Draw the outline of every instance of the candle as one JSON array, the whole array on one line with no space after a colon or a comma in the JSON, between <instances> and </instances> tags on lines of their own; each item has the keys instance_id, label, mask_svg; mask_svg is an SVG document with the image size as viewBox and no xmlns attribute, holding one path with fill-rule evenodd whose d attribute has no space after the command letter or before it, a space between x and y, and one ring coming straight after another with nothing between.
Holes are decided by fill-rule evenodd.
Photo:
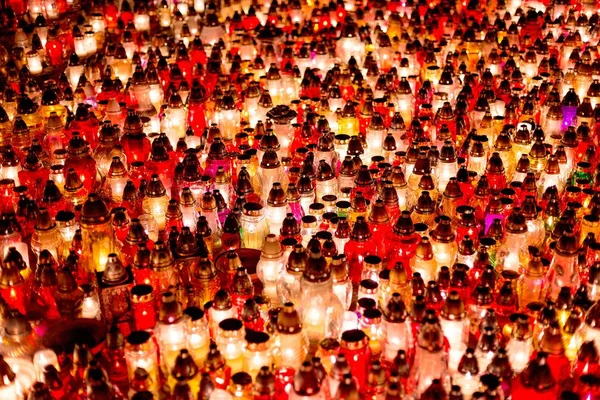
<instances>
[{"instance_id":1,"label":"candle","mask_svg":"<svg viewBox=\"0 0 600 400\"><path fill-rule=\"evenodd\" d=\"M37 52L32 51L27 53L27 66L32 75L38 75L43 72L43 68L42 63L40 57Z\"/></svg>"},{"instance_id":2,"label":"candle","mask_svg":"<svg viewBox=\"0 0 600 400\"><path fill-rule=\"evenodd\" d=\"M15 384L16 399L26 399L29 391L34 382L38 379L37 376L36 369L31 361L19 358L5 358L6 363L10 366L15 375L14 385ZM1 398L11 399L11 397L3 397ZM0 391L0 396L4 395Z\"/></svg>"},{"instance_id":3,"label":"candle","mask_svg":"<svg viewBox=\"0 0 600 400\"><path fill-rule=\"evenodd\" d=\"M197 364L202 365L206 358L209 351L210 339L208 325L203 311L196 307L188 307L184 312L189 318L187 327L188 343L188 348Z\"/></svg>"},{"instance_id":4,"label":"candle","mask_svg":"<svg viewBox=\"0 0 600 400\"><path fill-rule=\"evenodd\" d=\"M158 387L158 370L159 366L158 362L156 342L149 331L134 331L126 338L125 355L130 382L131 381L137 368L142 368L148 373L151 378L151 384L150 391L155 392Z\"/></svg>"},{"instance_id":5,"label":"candle","mask_svg":"<svg viewBox=\"0 0 600 400\"><path fill-rule=\"evenodd\" d=\"M58 370L60 370L58 359L56 354L53 350L49 349L41 349L36 352L33 357L33 365L35 369L36 373L36 379L42 382L43 378L44 368L48 365L52 365Z\"/></svg>"},{"instance_id":6,"label":"candle","mask_svg":"<svg viewBox=\"0 0 600 400\"><path fill-rule=\"evenodd\" d=\"M247 344L244 353L244 370L252 376L256 376L263 366L270 367L273 363L271 351L271 345L269 335L263 332L251 331L247 331L245 338Z\"/></svg>"},{"instance_id":7,"label":"candle","mask_svg":"<svg viewBox=\"0 0 600 400\"><path fill-rule=\"evenodd\" d=\"M220 351L227 363L231 368L232 373L240 372L244 370L244 353L245 339L244 341L245 329L241 320L233 318L229 318L220 322L216 336L216 341Z\"/></svg>"}]
</instances>

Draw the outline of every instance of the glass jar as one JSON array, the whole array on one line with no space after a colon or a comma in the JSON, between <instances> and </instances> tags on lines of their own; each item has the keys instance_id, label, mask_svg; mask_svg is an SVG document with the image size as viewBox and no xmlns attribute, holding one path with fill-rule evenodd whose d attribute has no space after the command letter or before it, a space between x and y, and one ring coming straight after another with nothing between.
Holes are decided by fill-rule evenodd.
<instances>
[{"instance_id":1,"label":"glass jar","mask_svg":"<svg viewBox=\"0 0 600 400\"><path fill-rule=\"evenodd\" d=\"M286 194L279 182L275 182L269 190L266 203L265 216L271 234L279 235L285 218L288 211Z\"/></svg>"},{"instance_id":2,"label":"glass jar","mask_svg":"<svg viewBox=\"0 0 600 400\"><path fill-rule=\"evenodd\" d=\"M39 209L34 231L31 237L31 249L36 256L39 256L40 252L45 249L51 252L56 260L62 260L63 256L62 249L63 243L57 225L53 220L49 212L46 208L43 207Z\"/></svg>"},{"instance_id":3,"label":"glass jar","mask_svg":"<svg viewBox=\"0 0 600 400\"><path fill-rule=\"evenodd\" d=\"M98 195L91 193L81 208L80 222L83 240L82 263L87 264L89 269L92 273L103 271L108 260L108 255L114 252L115 248L115 237L111 222L111 215L104 201Z\"/></svg>"},{"instance_id":4,"label":"glass jar","mask_svg":"<svg viewBox=\"0 0 600 400\"><path fill-rule=\"evenodd\" d=\"M311 347L317 348L319 342L327 337L338 337L341 331L344 310L338 298L333 291L333 281L331 277L331 272L326 260L317 248L311 249L301 283L301 304L303 328L306 331Z\"/></svg>"},{"instance_id":5,"label":"glass jar","mask_svg":"<svg viewBox=\"0 0 600 400\"><path fill-rule=\"evenodd\" d=\"M124 151L119 141L120 130L117 125L113 125L109 121L105 121L99 132L99 141L98 145L94 150L92 156L96 162L99 174L101 178L107 177L108 172L115 157L117 157L125 164L128 162Z\"/></svg>"},{"instance_id":6,"label":"glass jar","mask_svg":"<svg viewBox=\"0 0 600 400\"><path fill-rule=\"evenodd\" d=\"M178 272L175 268L175 263L173 255L170 249L163 241L160 240L154 243L154 246L150 254L149 266L150 270L150 278L154 289L157 295L159 295L170 290L176 290L180 289L180 283L181 279Z\"/></svg>"},{"instance_id":7,"label":"glass jar","mask_svg":"<svg viewBox=\"0 0 600 400\"><path fill-rule=\"evenodd\" d=\"M291 302L296 304L300 304L301 286L301 281L308 257L306 252L301 244L296 244L293 251L290 255L285 269L282 270L280 275L276 284L277 298L283 303Z\"/></svg>"},{"instance_id":8,"label":"glass jar","mask_svg":"<svg viewBox=\"0 0 600 400\"><path fill-rule=\"evenodd\" d=\"M245 338L246 346L244 352L244 370L252 376L257 376L262 367L270 367L272 364L271 344L269 335L267 333L255 331L246 331Z\"/></svg>"},{"instance_id":9,"label":"glass jar","mask_svg":"<svg viewBox=\"0 0 600 400\"><path fill-rule=\"evenodd\" d=\"M152 286L145 284L139 284L132 287L131 292L132 309L134 329L137 330L146 330L154 328L157 320L154 296Z\"/></svg>"},{"instance_id":10,"label":"glass jar","mask_svg":"<svg viewBox=\"0 0 600 400\"><path fill-rule=\"evenodd\" d=\"M188 290L189 295L188 304L194 304L201 307L209 301L213 299L220 287L220 280L213 262L207 257L202 254L187 270L190 275L189 278L193 293L189 293L189 287ZM184 268L180 271L184 272L186 269Z\"/></svg>"},{"instance_id":11,"label":"glass jar","mask_svg":"<svg viewBox=\"0 0 600 400\"><path fill-rule=\"evenodd\" d=\"M363 312L359 321L359 328L369 337L368 344L371 354L371 359L378 360L384 351L385 349L385 332L382 323L382 312L376 308L368 309Z\"/></svg>"},{"instance_id":12,"label":"glass jar","mask_svg":"<svg viewBox=\"0 0 600 400\"><path fill-rule=\"evenodd\" d=\"M420 242L416 247L414 254L410 260L410 268L412 272L419 272L424 281L427 282L431 280L434 280L437 275L437 262L435 261L432 244L430 242L428 237L423 237Z\"/></svg>"},{"instance_id":13,"label":"glass jar","mask_svg":"<svg viewBox=\"0 0 600 400\"><path fill-rule=\"evenodd\" d=\"M277 337L274 346L274 358L276 366L290 368L298 370L307 354L307 342L305 332L303 332L301 318L293 303L284 303L282 310L278 313L276 325Z\"/></svg>"},{"instance_id":14,"label":"glass jar","mask_svg":"<svg viewBox=\"0 0 600 400\"><path fill-rule=\"evenodd\" d=\"M208 319L210 323L211 337L215 337L220 322L227 319L233 319L238 316L237 307L234 307L232 298L229 292L221 288L215 295L208 313Z\"/></svg>"},{"instance_id":15,"label":"glass jar","mask_svg":"<svg viewBox=\"0 0 600 400\"><path fill-rule=\"evenodd\" d=\"M140 368L146 371L151 379L151 384L148 389L153 393L158 393L159 371L158 352L157 344L151 333L147 331L134 331L126 338L125 353L125 358L129 375L130 382L133 381L136 369Z\"/></svg>"},{"instance_id":16,"label":"glass jar","mask_svg":"<svg viewBox=\"0 0 600 400\"><path fill-rule=\"evenodd\" d=\"M266 220L264 216L263 206L258 203L249 202L244 205L241 220L241 226L243 247L260 250L263 246L265 242L265 238L268 233L268 228Z\"/></svg>"},{"instance_id":17,"label":"glass jar","mask_svg":"<svg viewBox=\"0 0 600 400\"><path fill-rule=\"evenodd\" d=\"M375 241L373 240L371 232L366 222L364 217L358 217L352 229L349 242L345 244L344 251L348 259L350 270L350 277L354 283L359 283L362 272L365 256L371 254L377 255Z\"/></svg>"},{"instance_id":18,"label":"glass jar","mask_svg":"<svg viewBox=\"0 0 600 400\"><path fill-rule=\"evenodd\" d=\"M523 272L519 277L517 281L517 291L519 307L524 311L528 304L535 302L541 302L545 299L548 288L548 282L546 276L545 269L538 250L536 249L530 249L530 255L528 264L524 266Z\"/></svg>"},{"instance_id":19,"label":"glass jar","mask_svg":"<svg viewBox=\"0 0 600 400\"><path fill-rule=\"evenodd\" d=\"M239 132L240 120L240 112L237 110L235 102L232 95L224 95L219 101L216 108L215 118L225 141L229 141L234 140L235 134Z\"/></svg>"},{"instance_id":20,"label":"glass jar","mask_svg":"<svg viewBox=\"0 0 600 400\"><path fill-rule=\"evenodd\" d=\"M141 119L133 109L129 109L123 125L123 134L120 140L121 145L128 161L128 163L139 162L143 162L147 160L150 153L151 144L149 139L143 131L143 124Z\"/></svg>"},{"instance_id":21,"label":"glass jar","mask_svg":"<svg viewBox=\"0 0 600 400\"><path fill-rule=\"evenodd\" d=\"M24 279L21 275L19 270L21 266L22 259L15 248L11 248L5 259L4 259L2 268L0 268L0 293L9 308L18 310L22 313L25 314L27 310L26 308L29 300L29 288Z\"/></svg>"},{"instance_id":22,"label":"glass jar","mask_svg":"<svg viewBox=\"0 0 600 400\"><path fill-rule=\"evenodd\" d=\"M510 338L507 345L507 354L514 372L519 373L526 368L533 350L532 335L532 330L529 321L529 317L524 314L518 314L514 316L511 328Z\"/></svg>"},{"instance_id":23,"label":"glass jar","mask_svg":"<svg viewBox=\"0 0 600 400\"><path fill-rule=\"evenodd\" d=\"M169 198L166 190L159 178L158 174L153 174L146 188L146 195L143 200L142 207L145 213L152 215L157 223L160 231L164 230L166 226L166 215Z\"/></svg>"},{"instance_id":24,"label":"glass jar","mask_svg":"<svg viewBox=\"0 0 600 400\"><path fill-rule=\"evenodd\" d=\"M159 310L159 319L155 328L156 337L160 346L161 361L165 366L167 371L171 371L179 354L180 350L186 348L188 341L188 331L187 329L189 317L182 312L180 303L172 292L167 292L162 295L162 301Z\"/></svg>"},{"instance_id":25,"label":"glass jar","mask_svg":"<svg viewBox=\"0 0 600 400\"><path fill-rule=\"evenodd\" d=\"M526 265L528 260L527 239L527 227L525 219L519 209L514 209L512 214L508 218L506 224L506 232L504 241L499 247L496 253L496 266L498 270L505 271L511 271L520 274L521 265Z\"/></svg>"},{"instance_id":26,"label":"glass jar","mask_svg":"<svg viewBox=\"0 0 600 400\"><path fill-rule=\"evenodd\" d=\"M416 352L407 385L407 389L410 393L414 393L420 396L428 388L433 380L439 380L446 390L449 390L450 378L448 371L446 357L443 347L444 335L438 319L434 312L427 312L421 323L421 328L418 335Z\"/></svg>"},{"instance_id":27,"label":"glass jar","mask_svg":"<svg viewBox=\"0 0 600 400\"><path fill-rule=\"evenodd\" d=\"M263 293L270 297L273 300L278 300L276 289L277 281L284 267L283 262L283 253L280 242L278 240L276 234L268 234L262 248L260 258L256 267L257 275L263 285Z\"/></svg>"},{"instance_id":28,"label":"glass jar","mask_svg":"<svg viewBox=\"0 0 600 400\"><path fill-rule=\"evenodd\" d=\"M123 198L123 194L128 178L128 174L126 170L125 166L118 156L113 157L109 167L107 171L106 180L107 184L107 188L110 188L111 200L115 203L121 203Z\"/></svg>"},{"instance_id":29,"label":"glass jar","mask_svg":"<svg viewBox=\"0 0 600 400\"><path fill-rule=\"evenodd\" d=\"M470 323L467 317L464 303L457 291L451 291L445 301L441 311L440 323L445 337L448 341L450 349L448 363L451 371L456 371L460 361L467 347Z\"/></svg>"},{"instance_id":30,"label":"glass jar","mask_svg":"<svg viewBox=\"0 0 600 400\"><path fill-rule=\"evenodd\" d=\"M371 350L369 346L369 338L366 333L361 330L355 329L342 332L340 343L340 355L344 355L352 372L352 374L357 380L359 387L366 385L368 367L371 359Z\"/></svg>"},{"instance_id":31,"label":"glass jar","mask_svg":"<svg viewBox=\"0 0 600 400\"><path fill-rule=\"evenodd\" d=\"M59 259L66 259L69 253L73 239L77 230L80 229L79 224L74 213L70 211L65 211L63 210L58 212L55 218L56 224L62 240L62 246L61 255L59 255Z\"/></svg>"},{"instance_id":32,"label":"glass jar","mask_svg":"<svg viewBox=\"0 0 600 400\"><path fill-rule=\"evenodd\" d=\"M79 132L73 132L71 140L69 142L67 157L65 161L64 168L65 173L72 167L80 178L88 192L91 192L96 180L96 173L97 163L91 155L88 143L81 136Z\"/></svg>"},{"instance_id":33,"label":"glass jar","mask_svg":"<svg viewBox=\"0 0 600 400\"><path fill-rule=\"evenodd\" d=\"M349 310L352 302L353 288L352 283L349 277L347 260L345 254L339 254L334 256L331 262L331 274L333 282L333 291L340 301L344 310Z\"/></svg>"},{"instance_id":34,"label":"glass jar","mask_svg":"<svg viewBox=\"0 0 600 400\"><path fill-rule=\"evenodd\" d=\"M385 366L390 366L397 356L399 351L403 351L409 354L412 354L413 340L413 336L410 322L405 304L400 294L394 292L386 306L382 323L383 332L385 340L385 343L382 360Z\"/></svg>"},{"instance_id":35,"label":"glass jar","mask_svg":"<svg viewBox=\"0 0 600 400\"><path fill-rule=\"evenodd\" d=\"M579 246L573 232L566 231L552 247L554 254L546 276L549 286L548 297L553 300L556 300L560 291L564 287L568 287L573 294L579 286L580 282L579 270L577 266L577 254L579 250Z\"/></svg>"},{"instance_id":36,"label":"glass jar","mask_svg":"<svg viewBox=\"0 0 600 400\"><path fill-rule=\"evenodd\" d=\"M134 282L133 274L130 267L125 267L115 253L109 253L105 267L102 272L97 272L97 277L101 310L104 318L117 324L127 324L131 323L132 316L130 302L131 296L130 292Z\"/></svg>"},{"instance_id":37,"label":"glass jar","mask_svg":"<svg viewBox=\"0 0 600 400\"><path fill-rule=\"evenodd\" d=\"M244 347L246 346L245 339L245 331L244 326L241 320L234 318L223 319L219 324L215 339L217 345L227 364L231 369L232 373L240 372L244 370Z\"/></svg>"}]
</instances>

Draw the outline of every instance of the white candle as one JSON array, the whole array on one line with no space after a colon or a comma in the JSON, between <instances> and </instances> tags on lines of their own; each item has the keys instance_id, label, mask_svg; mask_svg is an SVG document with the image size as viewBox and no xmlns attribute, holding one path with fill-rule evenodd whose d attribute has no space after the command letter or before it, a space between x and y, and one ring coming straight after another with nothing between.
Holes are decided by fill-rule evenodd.
<instances>
[{"instance_id":1,"label":"white candle","mask_svg":"<svg viewBox=\"0 0 600 400\"><path fill-rule=\"evenodd\" d=\"M37 52L32 51L27 54L27 65L29 70L32 75L36 75L40 74L43 70L43 68L40 57L37 53Z\"/></svg>"},{"instance_id":2,"label":"white candle","mask_svg":"<svg viewBox=\"0 0 600 400\"><path fill-rule=\"evenodd\" d=\"M358 329L358 317L356 313L351 311L345 311L344 314L343 322L342 327L342 332L349 330L354 330Z\"/></svg>"},{"instance_id":3,"label":"white candle","mask_svg":"<svg viewBox=\"0 0 600 400\"><path fill-rule=\"evenodd\" d=\"M38 381L42 381L43 377L44 370L47 365L51 365L55 366L57 370L60 370L58 359L56 354L53 350L49 349L41 349L34 354L33 361L33 366L34 366Z\"/></svg>"},{"instance_id":4,"label":"white candle","mask_svg":"<svg viewBox=\"0 0 600 400\"><path fill-rule=\"evenodd\" d=\"M134 25L137 31L144 31L149 30L150 26L150 18L148 14L136 14L134 18Z\"/></svg>"},{"instance_id":5,"label":"white candle","mask_svg":"<svg viewBox=\"0 0 600 400\"><path fill-rule=\"evenodd\" d=\"M15 374L15 387L16 395L15 399L26 399L30 388L36 380L36 370L32 362L19 358L4 358ZM0 398L9 400L11 397L4 397L0 395Z\"/></svg>"},{"instance_id":6,"label":"white candle","mask_svg":"<svg viewBox=\"0 0 600 400\"><path fill-rule=\"evenodd\" d=\"M95 293L90 296L84 298L81 315L82 318L95 319L99 319L100 308L98 296Z\"/></svg>"}]
</instances>

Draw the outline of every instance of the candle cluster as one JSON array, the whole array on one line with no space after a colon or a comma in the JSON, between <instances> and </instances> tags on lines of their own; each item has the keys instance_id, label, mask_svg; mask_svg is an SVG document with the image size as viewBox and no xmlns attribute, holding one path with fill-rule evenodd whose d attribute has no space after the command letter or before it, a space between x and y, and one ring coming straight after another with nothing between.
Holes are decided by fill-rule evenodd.
<instances>
[{"instance_id":1,"label":"candle cluster","mask_svg":"<svg viewBox=\"0 0 600 400\"><path fill-rule=\"evenodd\" d=\"M600 399L600 55L599 6L596 0L462 2L359 0L222 1L7 0L0 19L6 48L0 48L3 89L0 108L0 399L17 399L261 399L413 399ZM106 328L101 345L79 336L72 350L50 345L49 331L71 325Z\"/></svg>"}]
</instances>

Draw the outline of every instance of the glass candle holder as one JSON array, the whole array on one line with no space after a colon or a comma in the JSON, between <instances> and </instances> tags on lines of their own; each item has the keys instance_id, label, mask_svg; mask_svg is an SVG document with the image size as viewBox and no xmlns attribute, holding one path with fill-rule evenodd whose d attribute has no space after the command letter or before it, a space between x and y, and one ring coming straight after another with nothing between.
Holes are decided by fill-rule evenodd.
<instances>
[{"instance_id":1,"label":"glass candle holder","mask_svg":"<svg viewBox=\"0 0 600 400\"><path fill-rule=\"evenodd\" d=\"M269 335L267 333L254 331L248 331L245 336L246 346L244 353L244 370L252 376L256 376L263 366L270 367L272 364L271 344Z\"/></svg>"},{"instance_id":2,"label":"glass candle holder","mask_svg":"<svg viewBox=\"0 0 600 400\"><path fill-rule=\"evenodd\" d=\"M268 234L268 228L264 214L262 204L249 202L245 204L241 218L241 226L243 247L260 250L264 244L266 235Z\"/></svg>"},{"instance_id":3,"label":"glass candle holder","mask_svg":"<svg viewBox=\"0 0 600 400\"><path fill-rule=\"evenodd\" d=\"M382 326L382 312L377 309L368 309L363 313L359 322L359 329L366 333L369 339L369 346L372 359L378 360L383 352L385 344L385 332Z\"/></svg>"},{"instance_id":4,"label":"glass candle holder","mask_svg":"<svg viewBox=\"0 0 600 400\"><path fill-rule=\"evenodd\" d=\"M288 302L284 304L282 309L277 316L276 327L278 338L278 343L275 343L275 364L281 367L295 369L299 368L307 353L307 342L305 333L302 330L301 318L293 303Z\"/></svg>"},{"instance_id":5,"label":"glass candle holder","mask_svg":"<svg viewBox=\"0 0 600 400\"><path fill-rule=\"evenodd\" d=\"M231 368L232 373L240 372L244 370L244 362L245 330L242 321L234 318L223 319L219 324L216 336L216 342L227 363Z\"/></svg>"},{"instance_id":6,"label":"glass candle holder","mask_svg":"<svg viewBox=\"0 0 600 400\"><path fill-rule=\"evenodd\" d=\"M80 217L80 222L83 238L83 251L82 253L83 261L87 263L90 272L102 272L104 269L108 260L108 255L114 252L115 248L115 238L111 223L111 215L104 201L96 194L90 194L82 207Z\"/></svg>"},{"instance_id":7,"label":"glass candle holder","mask_svg":"<svg viewBox=\"0 0 600 400\"><path fill-rule=\"evenodd\" d=\"M187 346L188 340L186 328L188 324L188 316L182 312L180 303L172 292L167 292L162 295L162 303L159 309L159 320L155 327L156 337L160 346L161 357L161 361L166 367L168 372L172 369L179 352Z\"/></svg>"},{"instance_id":8,"label":"glass candle holder","mask_svg":"<svg viewBox=\"0 0 600 400\"><path fill-rule=\"evenodd\" d=\"M409 352L413 345L413 337L407 310L405 305L401 297L398 293L394 293L386 306L386 311L383 318L382 325L385 338L385 345L383 355L383 361L385 365L393 362L399 351Z\"/></svg>"},{"instance_id":9,"label":"glass candle holder","mask_svg":"<svg viewBox=\"0 0 600 400\"><path fill-rule=\"evenodd\" d=\"M129 302L130 298L130 291L134 283L133 274L130 267L125 267L115 253L109 253L105 269L101 273L97 273L97 277L99 290L100 303L103 317L108 320L118 324L123 323L130 323L132 315Z\"/></svg>"},{"instance_id":10,"label":"glass candle holder","mask_svg":"<svg viewBox=\"0 0 600 400\"><path fill-rule=\"evenodd\" d=\"M467 347L467 343L470 323L467 317L464 303L457 291L451 291L449 294L442 307L440 322L444 335L447 339L450 347L448 364L451 371L456 371L459 363Z\"/></svg>"},{"instance_id":11,"label":"glass candle holder","mask_svg":"<svg viewBox=\"0 0 600 400\"><path fill-rule=\"evenodd\" d=\"M229 292L221 288L215 295L208 313L210 324L211 334L213 338L216 333L220 322L226 319L236 318L238 314L237 307L234 307L232 298Z\"/></svg>"},{"instance_id":12,"label":"glass candle holder","mask_svg":"<svg viewBox=\"0 0 600 400\"><path fill-rule=\"evenodd\" d=\"M316 348L321 340L327 337L336 337L340 334L344 310L338 298L333 291L333 283L329 269L326 267L327 262L320 252L317 248L312 248L303 274L303 278L301 282L301 299L302 319L303 327L310 342L311 347Z\"/></svg>"},{"instance_id":13,"label":"glass candle holder","mask_svg":"<svg viewBox=\"0 0 600 400\"><path fill-rule=\"evenodd\" d=\"M81 317L84 318L95 319L99 319L102 317L100 301L98 292L98 288L94 285L90 284L82 284L81 287L84 292L83 304L81 308Z\"/></svg>"},{"instance_id":14,"label":"glass candle holder","mask_svg":"<svg viewBox=\"0 0 600 400\"><path fill-rule=\"evenodd\" d=\"M25 399L32 386L37 380L36 370L32 362L28 360L20 358L10 358L8 357L3 360L8 364L15 375L15 380L14 380L16 395L15 399Z\"/></svg>"},{"instance_id":15,"label":"glass candle holder","mask_svg":"<svg viewBox=\"0 0 600 400\"><path fill-rule=\"evenodd\" d=\"M57 355L53 350L49 349L42 349L37 351L34 355L33 359L33 363L36 373L36 379L39 381L43 381L44 370L47 365L52 365L58 370L60 369Z\"/></svg>"},{"instance_id":16,"label":"glass candle holder","mask_svg":"<svg viewBox=\"0 0 600 400\"><path fill-rule=\"evenodd\" d=\"M283 267L283 254L280 242L278 240L276 234L267 234L264 245L263 245L260 258L256 268L257 274L263 285L263 292L268 295L271 299L275 300L279 299L276 292L276 284Z\"/></svg>"},{"instance_id":17,"label":"glass candle holder","mask_svg":"<svg viewBox=\"0 0 600 400\"><path fill-rule=\"evenodd\" d=\"M153 174L146 190L146 196L143 201L142 207L145 213L152 215L157 222L159 230L164 230L166 226L166 213L169 200L166 190L159 178L157 174Z\"/></svg>"},{"instance_id":18,"label":"glass candle holder","mask_svg":"<svg viewBox=\"0 0 600 400\"><path fill-rule=\"evenodd\" d=\"M200 309L196 307L189 307L183 312L189 317L187 327L188 345L187 347L191 355L198 365L203 365L209 352L210 338L208 326L204 312Z\"/></svg>"},{"instance_id":19,"label":"glass candle holder","mask_svg":"<svg viewBox=\"0 0 600 400\"><path fill-rule=\"evenodd\" d=\"M154 295L152 286L147 284L137 284L131 290L131 296L133 316L133 322L135 330L146 330L154 328L156 324L156 312Z\"/></svg>"},{"instance_id":20,"label":"glass candle holder","mask_svg":"<svg viewBox=\"0 0 600 400\"><path fill-rule=\"evenodd\" d=\"M56 224L62 240L62 250L60 258L65 258L68 256L75 233L80 227L76 219L75 213L68 211L59 211L55 218Z\"/></svg>"},{"instance_id":21,"label":"glass candle holder","mask_svg":"<svg viewBox=\"0 0 600 400\"><path fill-rule=\"evenodd\" d=\"M512 320L510 338L507 345L507 353L514 371L518 372L522 371L526 368L533 350L532 336L532 330L529 321L528 316L524 314L516 314Z\"/></svg>"},{"instance_id":22,"label":"glass candle holder","mask_svg":"<svg viewBox=\"0 0 600 400\"><path fill-rule=\"evenodd\" d=\"M347 330L341 334L340 349L340 354L344 355L355 378L357 379L359 386L365 385L367 377L367 372L371 357L371 350L369 346L369 338L366 333L361 330Z\"/></svg>"},{"instance_id":23,"label":"glass candle holder","mask_svg":"<svg viewBox=\"0 0 600 400\"><path fill-rule=\"evenodd\" d=\"M154 338L150 332L146 331L134 331L126 338L125 355L130 382L133 381L136 369L140 368L145 370L151 378L151 386L147 389L152 392L156 392L158 388L159 376L158 349Z\"/></svg>"}]
</instances>

